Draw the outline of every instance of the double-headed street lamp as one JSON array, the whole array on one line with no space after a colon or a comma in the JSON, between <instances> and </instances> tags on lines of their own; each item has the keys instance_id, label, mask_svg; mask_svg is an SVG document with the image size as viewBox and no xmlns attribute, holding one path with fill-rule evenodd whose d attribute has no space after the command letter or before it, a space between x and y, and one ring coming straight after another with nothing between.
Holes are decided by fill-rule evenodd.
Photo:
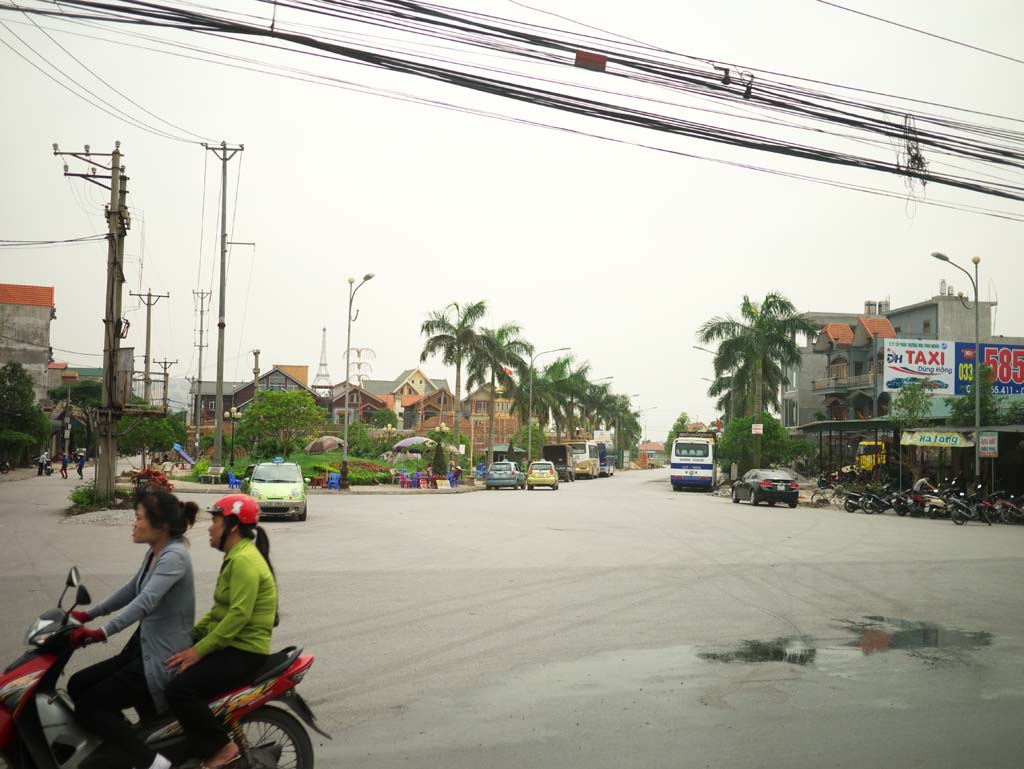
<instances>
[{"instance_id":1,"label":"double-headed street lamp","mask_svg":"<svg viewBox=\"0 0 1024 769\"><path fill-rule=\"evenodd\" d=\"M974 256L971 260L974 266L974 275L972 276L969 271L950 260L948 256L940 252L933 252L931 256L941 261L948 263L968 276L974 290L975 328L975 337L972 385L975 397L975 479L979 479L981 474L980 457L980 430L981 422L980 401L981 389L984 385L980 362L980 315L978 274L980 261L980 257Z\"/></svg>"},{"instance_id":2,"label":"double-headed street lamp","mask_svg":"<svg viewBox=\"0 0 1024 769\"><path fill-rule=\"evenodd\" d=\"M359 284L355 286L355 279L350 276L347 280L349 288L347 319L346 363L345 368L346 381L345 394L343 462L342 463L340 483L341 488L348 488L348 464L349 442L348 437L350 417L350 379L351 324L358 318L358 310L353 314L353 302L356 292L368 281L374 278L374 273L367 273Z\"/></svg>"},{"instance_id":3,"label":"double-headed street lamp","mask_svg":"<svg viewBox=\"0 0 1024 769\"><path fill-rule=\"evenodd\" d=\"M234 442L236 423L242 416L236 407L232 406L230 410L223 413L223 419L231 423L231 433L230 456L229 466L233 468L234 464Z\"/></svg>"},{"instance_id":4,"label":"double-headed street lamp","mask_svg":"<svg viewBox=\"0 0 1024 769\"><path fill-rule=\"evenodd\" d=\"M563 347L543 351L531 355L530 361L529 372L530 381L529 386L528 413L527 427L528 439L527 462L531 461L532 449L532 431L533 421L532 404L534 373L534 363L536 359L543 355L557 352L568 351L570 347Z\"/></svg>"},{"instance_id":5,"label":"double-headed street lamp","mask_svg":"<svg viewBox=\"0 0 1024 769\"><path fill-rule=\"evenodd\" d=\"M730 422L735 416L735 398L736 392L735 381L730 381L730 388L729 411L728 417ZM717 357L717 352L701 346L693 345L693 349L705 352ZM714 383L714 380L703 378L706 381ZM730 377L734 378L735 374L730 372Z\"/></svg>"},{"instance_id":6,"label":"double-headed street lamp","mask_svg":"<svg viewBox=\"0 0 1024 769\"><path fill-rule=\"evenodd\" d=\"M653 406L649 406L639 410L636 414L639 416L648 412L652 410L657 410L659 406L655 405ZM644 421L644 425L645 441L649 442L650 438L649 439L648 421L646 417Z\"/></svg>"}]
</instances>

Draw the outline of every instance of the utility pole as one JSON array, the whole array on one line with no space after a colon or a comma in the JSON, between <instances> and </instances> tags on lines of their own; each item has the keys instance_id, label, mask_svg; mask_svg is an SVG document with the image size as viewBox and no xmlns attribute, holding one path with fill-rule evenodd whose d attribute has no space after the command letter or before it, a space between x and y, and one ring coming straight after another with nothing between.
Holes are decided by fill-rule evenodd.
<instances>
[{"instance_id":1,"label":"utility pole","mask_svg":"<svg viewBox=\"0 0 1024 769\"><path fill-rule=\"evenodd\" d=\"M214 466L222 466L224 369L226 278L226 268L228 241L226 220L227 210L227 164L235 155L244 150L244 145L230 146L223 141L217 146L203 145L206 150L213 152L222 163L221 227L221 255L219 273L218 342L217 357L217 370L215 404Z\"/></svg>"},{"instance_id":2,"label":"utility pole","mask_svg":"<svg viewBox=\"0 0 1024 769\"><path fill-rule=\"evenodd\" d=\"M199 302L199 337L197 345L198 349L198 365L197 376L194 381L196 390L194 412L195 440L194 453L197 462L201 437L202 399L203 350L207 345L204 340L204 322L205 306L211 295L210 291L192 291Z\"/></svg>"},{"instance_id":3,"label":"utility pole","mask_svg":"<svg viewBox=\"0 0 1024 769\"><path fill-rule=\"evenodd\" d=\"M151 401L151 311L153 306L162 298L169 298L169 294L163 295L153 295L150 288L145 295L140 293L130 292L130 296L140 298L146 306L146 336L145 359L144 388L144 399L148 405Z\"/></svg>"},{"instance_id":4,"label":"utility pole","mask_svg":"<svg viewBox=\"0 0 1024 769\"><path fill-rule=\"evenodd\" d=\"M169 391L169 379L168 370L170 366L178 364L179 361L176 359L172 361L165 359L161 361L153 361L162 368L164 384L163 403L165 413L168 409Z\"/></svg>"},{"instance_id":5,"label":"utility pole","mask_svg":"<svg viewBox=\"0 0 1024 769\"><path fill-rule=\"evenodd\" d=\"M124 241L131 222L127 204L127 177L122 162L123 158L118 140L112 153L92 153L88 144L83 151L61 152L57 143L52 144L54 156L73 157L88 165L88 171L84 173L72 173L65 161L64 176L82 178L110 191L110 198L104 212L108 227L108 250L104 314L104 339L102 401L98 416L98 450L95 495L101 499L108 499L114 496L117 455L117 423L122 412L117 390L117 368L120 337L125 325L121 318L122 294L124 279ZM103 159L109 158L109 165L103 165ZM98 168L109 173L97 173ZM109 180L109 185L102 180Z\"/></svg>"},{"instance_id":6,"label":"utility pole","mask_svg":"<svg viewBox=\"0 0 1024 769\"><path fill-rule=\"evenodd\" d=\"M255 348L252 352L254 356L254 367L252 371L253 375L254 392L253 393L253 401L255 402L259 387L259 373L260 375L259 358L261 351Z\"/></svg>"}]
</instances>

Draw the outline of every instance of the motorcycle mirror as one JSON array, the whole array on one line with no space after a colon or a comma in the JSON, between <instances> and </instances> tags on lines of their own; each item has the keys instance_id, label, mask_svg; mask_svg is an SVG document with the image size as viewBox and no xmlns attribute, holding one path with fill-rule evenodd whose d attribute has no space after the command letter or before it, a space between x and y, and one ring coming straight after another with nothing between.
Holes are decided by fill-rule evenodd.
<instances>
[{"instance_id":1,"label":"motorcycle mirror","mask_svg":"<svg viewBox=\"0 0 1024 769\"><path fill-rule=\"evenodd\" d=\"M76 606L83 605L87 605L91 603L91 597L89 592L84 585L78 585L76 593L75 604Z\"/></svg>"},{"instance_id":2,"label":"motorcycle mirror","mask_svg":"<svg viewBox=\"0 0 1024 769\"><path fill-rule=\"evenodd\" d=\"M78 587L80 583L80 574L77 567L72 567L69 572L66 581L66 586L69 588Z\"/></svg>"}]
</instances>

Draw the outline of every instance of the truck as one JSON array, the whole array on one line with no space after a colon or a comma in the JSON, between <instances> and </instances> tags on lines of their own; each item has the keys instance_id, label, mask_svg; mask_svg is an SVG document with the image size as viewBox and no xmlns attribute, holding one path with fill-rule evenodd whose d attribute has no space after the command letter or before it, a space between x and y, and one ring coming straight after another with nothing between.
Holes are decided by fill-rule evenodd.
<instances>
[{"instance_id":1,"label":"truck","mask_svg":"<svg viewBox=\"0 0 1024 769\"><path fill-rule=\"evenodd\" d=\"M615 448L612 442L597 441L600 466L599 477L610 477L614 475L616 464L616 459Z\"/></svg>"},{"instance_id":2,"label":"truck","mask_svg":"<svg viewBox=\"0 0 1024 769\"><path fill-rule=\"evenodd\" d=\"M571 447L566 444L550 444L542 447L542 458L553 463L560 481L569 482L575 481L576 477L574 459Z\"/></svg>"}]
</instances>

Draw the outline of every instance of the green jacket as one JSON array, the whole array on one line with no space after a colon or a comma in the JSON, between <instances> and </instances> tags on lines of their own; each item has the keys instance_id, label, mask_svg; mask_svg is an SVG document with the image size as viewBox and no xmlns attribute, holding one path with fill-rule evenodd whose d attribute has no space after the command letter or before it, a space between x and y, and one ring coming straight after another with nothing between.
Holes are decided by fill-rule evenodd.
<instances>
[{"instance_id":1,"label":"green jacket","mask_svg":"<svg viewBox=\"0 0 1024 769\"><path fill-rule=\"evenodd\" d=\"M272 630L277 612L277 597L275 581L269 567L253 541L246 538L238 542L224 557L223 565L215 587L213 608L196 625L193 632L196 652L202 657L214 651L228 647L260 654L269 654Z\"/></svg>"}]
</instances>

